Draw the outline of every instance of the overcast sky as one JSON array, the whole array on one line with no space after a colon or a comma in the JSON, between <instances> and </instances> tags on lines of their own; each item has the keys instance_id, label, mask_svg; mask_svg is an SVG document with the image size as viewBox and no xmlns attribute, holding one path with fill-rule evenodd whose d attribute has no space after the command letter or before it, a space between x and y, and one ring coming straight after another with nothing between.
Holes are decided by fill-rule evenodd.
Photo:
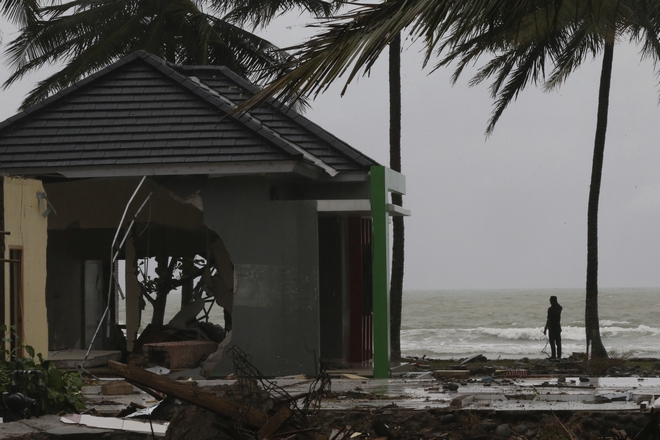
<instances>
[{"instance_id":1,"label":"overcast sky","mask_svg":"<svg viewBox=\"0 0 660 440\"><path fill-rule=\"evenodd\" d=\"M403 203L413 214L406 221L406 260L405 289L516 288L584 287L586 265L586 216L601 58L586 63L559 91L545 94L531 85L505 112L492 136L486 140L484 132L493 105L486 85L468 88L468 75L451 87L449 70L423 71L418 46L405 42L402 58L403 90L403 171L407 178L407 193ZM616 45L600 210L600 287L660 287L660 112L657 81L651 61L640 61L637 47L622 44ZM387 59L384 55L367 76L352 84L343 98L338 84L314 102L306 116L383 165L388 165L388 119ZM289 16L276 21L263 35L282 47L294 44L312 34L301 24L308 20ZM12 115L39 74L1 93L0 121ZM7 78L7 66L0 67L0 80ZM5 43L12 37L3 25Z\"/></svg>"}]
</instances>

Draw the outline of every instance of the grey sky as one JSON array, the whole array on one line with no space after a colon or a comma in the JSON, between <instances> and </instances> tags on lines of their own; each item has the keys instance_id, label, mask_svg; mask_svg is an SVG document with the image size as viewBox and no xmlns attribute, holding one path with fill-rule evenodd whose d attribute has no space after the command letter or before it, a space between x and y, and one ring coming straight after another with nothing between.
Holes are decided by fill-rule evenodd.
<instances>
[{"instance_id":1,"label":"grey sky","mask_svg":"<svg viewBox=\"0 0 660 440\"><path fill-rule=\"evenodd\" d=\"M403 166L409 188L403 204L414 213L406 222L406 289L580 287L584 285L586 262L586 212L595 125L600 59L585 64L558 92L544 93L531 85L505 113L489 140L483 134L493 105L486 85L468 88L466 75L453 87L449 83L450 70L422 71L419 48L404 42L403 67ZM660 286L660 148L660 112L657 82L651 61L641 61L636 48L622 43L616 47L600 211L600 285L604 287ZM388 101L386 56L372 68L371 77L362 77L350 86L344 98L339 96L342 84L336 85L315 101L306 116L384 165L388 164ZM288 17L276 21L263 35L279 46L294 44L312 33L301 25L306 19ZM1 120L11 116L36 78L32 77L2 93ZM0 81L7 77L7 66L1 66ZM11 39L5 30L4 41Z\"/></svg>"}]
</instances>

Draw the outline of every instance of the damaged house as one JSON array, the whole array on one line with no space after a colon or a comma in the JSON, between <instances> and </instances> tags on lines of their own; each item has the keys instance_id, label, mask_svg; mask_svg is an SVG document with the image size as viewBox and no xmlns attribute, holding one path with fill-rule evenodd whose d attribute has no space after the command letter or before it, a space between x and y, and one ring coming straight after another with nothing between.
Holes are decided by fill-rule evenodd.
<instances>
[{"instance_id":1,"label":"damaged house","mask_svg":"<svg viewBox=\"0 0 660 440\"><path fill-rule=\"evenodd\" d=\"M86 349L134 351L145 304L154 310L153 324L189 332L191 340L211 341L215 352L204 365L206 375L217 376L232 372L232 363L222 352L235 344L248 353L266 376L316 372L318 360L358 364L374 359L376 376L386 376L389 368L389 332L387 215L407 215L406 210L387 204L388 192L405 193L405 178L381 166L286 106L271 102L242 115L231 112L255 92L255 86L223 67L176 66L144 52L135 53L0 124L0 172L3 176L4 253L3 319L40 350ZM169 322L161 321L169 290L181 288L181 311ZM209 307L222 308L223 322L206 323ZM158 277L149 284L140 275L150 260ZM120 303L125 306L125 323L119 320ZM117 280L125 277L125 290ZM22 202L14 194L20 189Z\"/></svg>"}]
</instances>

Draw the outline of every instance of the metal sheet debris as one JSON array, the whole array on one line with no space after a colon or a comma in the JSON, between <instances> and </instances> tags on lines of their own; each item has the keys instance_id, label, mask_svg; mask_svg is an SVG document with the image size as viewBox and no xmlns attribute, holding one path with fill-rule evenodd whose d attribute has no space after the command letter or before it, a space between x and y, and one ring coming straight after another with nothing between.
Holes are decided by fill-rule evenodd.
<instances>
[{"instance_id":1,"label":"metal sheet debris","mask_svg":"<svg viewBox=\"0 0 660 440\"><path fill-rule=\"evenodd\" d=\"M153 428L153 433L164 435L168 427L169 423L165 422L154 422L135 420L127 420L116 418L100 417L83 414L73 414L64 416L60 419L63 423L70 424L78 424L96 428L120 430L134 432L151 433Z\"/></svg>"}]
</instances>

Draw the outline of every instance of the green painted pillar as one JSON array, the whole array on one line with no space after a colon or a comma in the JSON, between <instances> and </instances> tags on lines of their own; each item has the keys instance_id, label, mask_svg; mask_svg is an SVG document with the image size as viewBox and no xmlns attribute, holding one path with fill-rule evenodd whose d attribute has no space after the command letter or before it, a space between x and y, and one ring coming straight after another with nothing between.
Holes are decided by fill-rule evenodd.
<instances>
[{"instance_id":1,"label":"green painted pillar","mask_svg":"<svg viewBox=\"0 0 660 440\"><path fill-rule=\"evenodd\" d=\"M388 192L386 170L383 166L372 166L371 171L371 209L373 225L372 243L373 247L373 309L374 361L374 378L390 378L390 313L389 280L390 275L389 264L389 235L387 205Z\"/></svg>"}]
</instances>

